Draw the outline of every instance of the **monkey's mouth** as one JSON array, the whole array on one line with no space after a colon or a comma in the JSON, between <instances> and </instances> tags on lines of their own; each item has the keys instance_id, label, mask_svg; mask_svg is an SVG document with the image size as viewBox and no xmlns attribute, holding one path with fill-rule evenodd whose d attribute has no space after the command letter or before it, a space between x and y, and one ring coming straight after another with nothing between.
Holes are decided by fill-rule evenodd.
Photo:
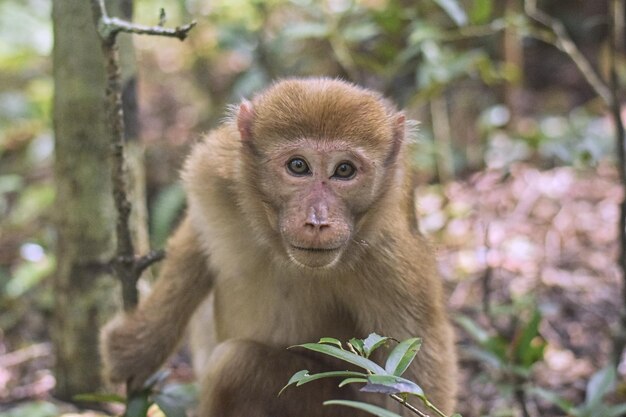
<instances>
[{"instance_id":1,"label":"monkey's mouth","mask_svg":"<svg viewBox=\"0 0 626 417\"><path fill-rule=\"evenodd\" d=\"M309 247L290 244L288 247L287 252L291 261L302 267L316 269L325 268L329 268L337 263L341 256L342 250L342 246L334 247Z\"/></svg>"},{"instance_id":2,"label":"monkey's mouth","mask_svg":"<svg viewBox=\"0 0 626 417\"><path fill-rule=\"evenodd\" d=\"M310 252L318 252L322 253L327 252L331 252L336 251L340 249L340 247L326 248L305 247L298 246L294 245L291 245L293 248L298 250Z\"/></svg>"}]
</instances>

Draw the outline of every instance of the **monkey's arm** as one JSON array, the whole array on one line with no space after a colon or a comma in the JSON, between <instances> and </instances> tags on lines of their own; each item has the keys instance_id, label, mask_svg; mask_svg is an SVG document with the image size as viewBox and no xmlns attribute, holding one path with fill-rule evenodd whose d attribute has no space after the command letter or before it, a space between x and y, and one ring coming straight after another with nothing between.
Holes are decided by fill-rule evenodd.
<instances>
[{"instance_id":1,"label":"monkey's arm","mask_svg":"<svg viewBox=\"0 0 626 417\"><path fill-rule=\"evenodd\" d=\"M139 388L147 378L157 370L177 346L195 309L208 294L212 288L213 276L209 269L207 255L201 248L197 235L187 217L167 243L167 254L159 278L147 299L143 300L135 311L118 316L109 322L102 330L100 343L106 377L113 382L130 382L131 388Z\"/></svg>"}]
</instances>

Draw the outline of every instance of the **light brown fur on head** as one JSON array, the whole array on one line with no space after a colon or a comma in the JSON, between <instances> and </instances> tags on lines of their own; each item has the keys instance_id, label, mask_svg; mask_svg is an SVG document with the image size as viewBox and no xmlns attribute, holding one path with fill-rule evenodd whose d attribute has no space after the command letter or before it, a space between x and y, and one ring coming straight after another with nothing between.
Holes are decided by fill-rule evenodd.
<instances>
[{"instance_id":1,"label":"light brown fur on head","mask_svg":"<svg viewBox=\"0 0 626 417\"><path fill-rule=\"evenodd\" d=\"M295 79L278 82L252 100L254 112L252 135L259 145L268 144L279 146L286 141L302 138L307 138L317 140L340 139L366 147L378 148L381 143L392 141L396 113L395 109L385 107L379 94L338 80L326 79Z\"/></svg>"},{"instance_id":2,"label":"light brown fur on head","mask_svg":"<svg viewBox=\"0 0 626 417\"><path fill-rule=\"evenodd\" d=\"M432 251L417 230L412 200L413 190L405 155L405 117L377 93L338 80L322 79L292 79L278 82L249 101L242 101L235 116L196 145L185 165L183 177L189 205L187 218L171 240L162 273L151 295L140 303L138 310L111 323L102 335L105 364L112 379L140 384L173 351L188 321L192 320L192 343L198 375L204 380L200 417L295 417L306 413L308 417L344 415L320 406L323 399L348 398L385 403L385 397L366 397L352 389L339 389L333 384L313 383L278 398L274 394L297 369L327 370L329 365L319 356L304 356L285 347L329 336L344 340L374 332L402 339L419 335L425 340L421 352L405 374L423 387L430 400L446 413L452 412L456 390L456 368L453 340ZM392 410L405 416L407 412L399 408Z\"/></svg>"}]
</instances>

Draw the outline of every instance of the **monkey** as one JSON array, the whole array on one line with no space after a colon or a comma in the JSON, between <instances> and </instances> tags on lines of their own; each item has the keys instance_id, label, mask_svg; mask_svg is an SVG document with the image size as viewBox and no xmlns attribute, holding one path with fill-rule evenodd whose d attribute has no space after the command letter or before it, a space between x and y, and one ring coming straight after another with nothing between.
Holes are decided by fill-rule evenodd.
<instances>
[{"instance_id":1,"label":"monkey","mask_svg":"<svg viewBox=\"0 0 626 417\"><path fill-rule=\"evenodd\" d=\"M442 286L430 244L417 228L408 147L409 137L406 116L379 93L339 80L327 78L284 79L234 108L231 117L194 146L181 172L188 203L184 219L168 242L166 259L151 293L132 311L114 318L101 331L101 348L106 378L137 388L168 359L189 326L194 368L201 385L199 417L307 417L348 415L343 407L321 407L327 399L368 399L405 416L407 412L386 396L361 393L352 385L338 389L337 381L319 380L276 396L294 372L305 369L312 372L330 370L323 356L286 348L327 337L345 340L374 332L400 340L416 336L423 337L423 346L404 376L419 383L432 403L448 414L455 406L457 369L452 328L447 317Z\"/></svg>"}]
</instances>

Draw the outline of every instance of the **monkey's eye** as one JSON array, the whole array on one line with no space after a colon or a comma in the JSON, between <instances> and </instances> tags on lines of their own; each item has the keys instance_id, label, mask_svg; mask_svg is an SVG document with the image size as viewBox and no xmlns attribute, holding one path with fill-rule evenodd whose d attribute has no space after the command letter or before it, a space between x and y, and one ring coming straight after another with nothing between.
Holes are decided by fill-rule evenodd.
<instances>
[{"instance_id":1,"label":"monkey's eye","mask_svg":"<svg viewBox=\"0 0 626 417\"><path fill-rule=\"evenodd\" d=\"M347 162L341 162L336 168L333 177L345 180L350 179L354 176L356 172L356 168L351 163Z\"/></svg>"},{"instance_id":2,"label":"monkey's eye","mask_svg":"<svg viewBox=\"0 0 626 417\"><path fill-rule=\"evenodd\" d=\"M288 171L293 175L298 176L303 176L309 174L310 170L305 160L301 158L296 157L288 161L287 166Z\"/></svg>"}]
</instances>

